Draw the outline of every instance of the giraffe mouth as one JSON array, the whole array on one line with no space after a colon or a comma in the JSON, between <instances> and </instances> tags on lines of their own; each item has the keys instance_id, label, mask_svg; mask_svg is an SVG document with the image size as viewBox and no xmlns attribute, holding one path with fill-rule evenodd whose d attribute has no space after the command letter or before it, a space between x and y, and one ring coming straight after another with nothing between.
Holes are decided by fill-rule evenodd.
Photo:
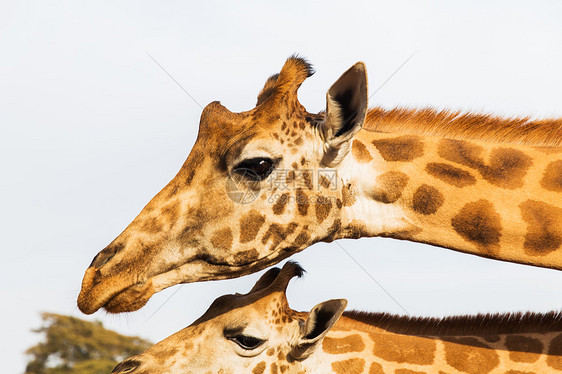
<instances>
[{"instance_id":1,"label":"giraffe mouth","mask_svg":"<svg viewBox=\"0 0 562 374\"><path fill-rule=\"evenodd\" d=\"M146 281L133 283L129 280L118 277L109 277L101 281L96 281L98 269L88 268L85 273L80 293L77 301L78 307L84 314L92 314L102 308L106 309L110 313L114 313L129 312L137 310L144 306L146 303L155 292L150 279Z\"/></svg>"},{"instance_id":2,"label":"giraffe mouth","mask_svg":"<svg viewBox=\"0 0 562 374\"><path fill-rule=\"evenodd\" d=\"M289 256L290 252L283 255L273 253L249 264L237 266L223 263L210 263L208 259L191 261L172 269L153 276L144 281L138 282L132 282L122 277L111 277L99 282L95 281L97 269L91 268L87 269L82 283L82 287L78 299L78 307L84 314L92 314L102 308L111 313L133 312L143 307L154 294L172 286L183 283L188 283L212 280L218 280L234 278L253 273L276 263Z\"/></svg>"},{"instance_id":3,"label":"giraffe mouth","mask_svg":"<svg viewBox=\"0 0 562 374\"><path fill-rule=\"evenodd\" d=\"M92 268L87 269L82 283L82 287L77 301L78 307L84 314L92 314L102 308L111 313L133 312L143 307L154 294L176 284L221 279L233 278L252 272L242 267L235 267L224 265L213 265L211 272L208 265L203 261L198 260L158 274L144 281L133 283L125 278L109 277L101 281L96 281L96 269Z\"/></svg>"}]
</instances>

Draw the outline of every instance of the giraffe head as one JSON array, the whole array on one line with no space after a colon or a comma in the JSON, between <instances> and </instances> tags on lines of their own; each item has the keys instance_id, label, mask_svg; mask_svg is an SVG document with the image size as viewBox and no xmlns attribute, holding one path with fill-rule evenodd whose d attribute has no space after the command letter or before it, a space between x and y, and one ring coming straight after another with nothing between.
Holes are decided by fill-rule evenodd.
<instances>
[{"instance_id":1,"label":"giraffe head","mask_svg":"<svg viewBox=\"0 0 562 374\"><path fill-rule=\"evenodd\" d=\"M78 303L80 310L89 314L102 307L113 313L136 310L142 307L154 293L174 284L237 277L263 269L319 241L334 239L342 226L341 211L350 195L338 178L337 170L349 151L353 136L362 128L367 110L367 81L364 63L359 62L343 74L327 92L326 112L320 115L308 113L298 100L297 91L302 82L313 73L311 66L302 58L292 57L287 60L280 73L269 78L258 97L257 106L248 112L232 113L218 102L211 103L203 110L197 139L190 154L178 173L146 206L125 230L94 258L84 277Z\"/></svg>"},{"instance_id":2,"label":"giraffe head","mask_svg":"<svg viewBox=\"0 0 562 374\"><path fill-rule=\"evenodd\" d=\"M302 270L297 264L289 262L282 269L274 268L265 273L258 281L249 293L222 296L215 300L205 314L188 327L158 343L143 353L125 360L114 369L112 373L198 373L202 372L225 373L243 372L264 373L267 367L272 372L293 373L302 372L313 359L312 355L321 344L324 337L341 316L347 304L345 300L331 300L317 305L308 314L296 312L289 307L285 294L288 283L293 277L302 275Z\"/></svg>"}]
</instances>

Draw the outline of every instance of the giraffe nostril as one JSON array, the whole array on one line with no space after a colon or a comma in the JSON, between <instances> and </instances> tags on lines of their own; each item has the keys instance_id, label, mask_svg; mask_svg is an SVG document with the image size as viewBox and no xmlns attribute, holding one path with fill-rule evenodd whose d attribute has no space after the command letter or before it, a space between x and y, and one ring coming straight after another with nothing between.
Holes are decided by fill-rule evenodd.
<instances>
[{"instance_id":1,"label":"giraffe nostril","mask_svg":"<svg viewBox=\"0 0 562 374\"><path fill-rule=\"evenodd\" d=\"M89 267L94 267L98 269L100 268L109 262L123 247L122 245L110 245L98 253L94 258L91 263Z\"/></svg>"},{"instance_id":2,"label":"giraffe nostril","mask_svg":"<svg viewBox=\"0 0 562 374\"><path fill-rule=\"evenodd\" d=\"M128 361L124 361L119 364L113 369L111 373L114 374L121 374L130 373L134 371L141 363L140 361L134 360L126 360Z\"/></svg>"}]
</instances>

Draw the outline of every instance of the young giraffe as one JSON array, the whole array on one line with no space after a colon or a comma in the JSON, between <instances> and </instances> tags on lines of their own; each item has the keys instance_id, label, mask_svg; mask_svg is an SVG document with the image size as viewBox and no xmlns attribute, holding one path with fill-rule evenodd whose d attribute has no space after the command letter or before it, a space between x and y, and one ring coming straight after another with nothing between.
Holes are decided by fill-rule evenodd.
<instances>
[{"instance_id":1,"label":"young giraffe","mask_svg":"<svg viewBox=\"0 0 562 374\"><path fill-rule=\"evenodd\" d=\"M562 314L552 313L543 315L527 314L488 315L449 317L444 319L403 317L381 313L344 312L346 300L330 300L315 306L310 313L296 312L289 307L286 297L286 288L291 278L301 275L302 269L294 263L288 262L281 270L274 268L265 273L248 294L224 295L217 299L202 317L186 328L158 343L143 353L128 359L117 366L112 373L153 373L260 373L419 374L429 373L452 374L510 374L553 373L562 371Z\"/></svg>"},{"instance_id":2,"label":"young giraffe","mask_svg":"<svg viewBox=\"0 0 562 374\"><path fill-rule=\"evenodd\" d=\"M302 58L290 57L279 74L271 77L259 95L257 107L247 112L232 113L217 102L210 103L202 113L198 137L189 156L175 178L156 195L126 229L94 258L84 277L77 305L88 315L103 307L111 313L140 309L154 293L175 284L237 277L263 269L319 241L332 241L336 239L383 236L432 244L495 259L562 269L562 120L532 121L525 119L507 120L489 116L430 110L367 110L367 78L364 64L359 62L342 75L328 91L326 112L318 115L308 113L297 100L297 91L302 82L313 73L311 66Z\"/></svg>"}]
</instances>

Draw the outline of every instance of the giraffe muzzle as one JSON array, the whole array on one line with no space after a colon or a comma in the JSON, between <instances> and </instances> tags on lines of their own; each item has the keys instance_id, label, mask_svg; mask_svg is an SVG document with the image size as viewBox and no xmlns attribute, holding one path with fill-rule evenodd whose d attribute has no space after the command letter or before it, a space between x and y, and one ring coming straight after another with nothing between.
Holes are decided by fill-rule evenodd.
<instances>
[{"instance_id":1,"label":"giraffe muzzle","mask_svg":"<svg viewBox=\"0 0 562 374\"><path fill-rule=\"evenodd\" d=\"M91 267L86 270L82 284L81 290L77 301L78 307L84 314L92 314L103 307L110 313L114 313L129 312L137 310L144 306L146 303L155 292L153 285L151 280L133 283L132 281L118 276L112 276L105 279L101 278L99 270L94 267Z\"/></svg>"}]
</instances>

